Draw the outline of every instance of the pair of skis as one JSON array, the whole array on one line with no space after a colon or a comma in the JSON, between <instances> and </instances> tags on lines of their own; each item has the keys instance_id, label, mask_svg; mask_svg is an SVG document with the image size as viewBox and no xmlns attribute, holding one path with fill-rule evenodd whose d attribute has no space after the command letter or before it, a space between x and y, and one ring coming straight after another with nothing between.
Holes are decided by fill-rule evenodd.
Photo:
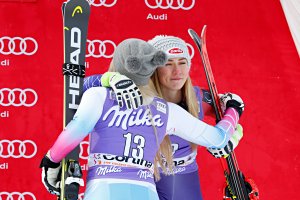
<instances>
[{"instance_id":1,"label":"pair of skis","mask_svg":"<svg viewBox=\"0 0 300 200\"><path fill-rule=\"evenodd\" d=\"M64 62L63 66L64 86L64 101L63 128L72 120L80 101L82 94L84 75L85 77L85 58L86 52L87 30L90 12L90 4L85 0L70 0L62 4L64 31ZM59 199L62 200L78 200L79 186L83 186L81 167L78 162L80 149L78 145L74 150L67 155L62 161L61 182L61 189Z\"/></svg>"},{"instance_id":2,"label":"pair of skis","mask_svg":"<svg viewBox=\"0 0 300 200\"><path fill-rule=\"evenodd\" d=\"M259 200L258 194L258 190L253 180L249 178L245 178L238 166L237 160L233 151L229 156L225 158L227 165L227 169L223 159L221 159L221 163L223 167L226 180L226 186L224 189L224 200ZM215 112L217 122L221 120L223 116L223 114L218 96L218 93L212 71L208 56L206 45L206 24L202 30L200 38L197 33L193 30L189 28L188 32L195 43L200 53L209 89L212 96L212 102Z\"/></svg>"}]
</instances>

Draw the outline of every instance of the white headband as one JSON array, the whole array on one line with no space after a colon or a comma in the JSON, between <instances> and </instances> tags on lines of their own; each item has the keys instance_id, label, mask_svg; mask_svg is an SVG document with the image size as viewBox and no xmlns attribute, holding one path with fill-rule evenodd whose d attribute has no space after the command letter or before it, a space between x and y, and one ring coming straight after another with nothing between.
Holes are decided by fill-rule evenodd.
<instances>
[{"instance_id":1,"label":"white headband","mask_svg":"<svg viewBox=\"0 0 300 200\"><path fill-rule=\"evenodd\" d=\"M155 47L157 49L163 51L167 54L169 60L171 58L176 58L181 57L185 58L189 67L191 66L191 59L190 55L188 51L188 48L184 40L181 39L177 37L171 36L157 35L159 36L156 36L152 39L147 42L149 43Z\"/></svg>"}]
</instances>

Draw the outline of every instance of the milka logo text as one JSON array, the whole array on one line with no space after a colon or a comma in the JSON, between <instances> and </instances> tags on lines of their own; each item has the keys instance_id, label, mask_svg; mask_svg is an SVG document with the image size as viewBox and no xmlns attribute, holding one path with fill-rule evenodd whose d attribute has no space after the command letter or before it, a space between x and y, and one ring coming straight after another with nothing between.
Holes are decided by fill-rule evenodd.
<instances>
[{"instance_id":1,"label":"milka logo text","mask_svg":"<svg viewBox=\"0 0 300 200\"><path fill-rule=\"evenodd\" d=\"M112 166L109 167L107 166L103 167L98 167L96 171L96 174L99 175L105 175L111 173L118 173L122 172L122 171L120 167Z\"/></svg>"},{"instance_id":2,"label":"milka logo text","mask_svg":"<svg viewBox=\"0 0 300 200\"><path fill-rule=\"evenodd\" d=\"M139 170L137 174L138 175L140 179L144 179L151 178L153 179L154 178L152 173L150 171L144 170Z\"/></svg>"},{"instance_id":3,"label":"milka logo text","mask_svg":"<svg viewBox=\"0 0 300 200\"><path fill-rule=\"evenodd\" d=\"M103 118L103 121L107 120L107 118L111 115L113 115L111 120L108 125L108 127L116 126L119 127L120 125L123 130L127 130L129 128L127 127L143 125L150 126L152 125L152 121L155 126L160 127L164 124L161 120L161 116L159 115L154 115L151 120L151 114L149 109L145 110L141 109L137 110L127 110L123 111L119 110L118 106L114 106L108 110L105 114Z\"/></svg>"}]
</instances>

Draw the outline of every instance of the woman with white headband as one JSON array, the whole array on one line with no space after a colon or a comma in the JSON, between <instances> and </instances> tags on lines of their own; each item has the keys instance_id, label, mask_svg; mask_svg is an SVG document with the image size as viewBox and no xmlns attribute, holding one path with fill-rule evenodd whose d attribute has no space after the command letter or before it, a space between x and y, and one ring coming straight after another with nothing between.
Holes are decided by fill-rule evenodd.
<instances>
[{"instance_id":1,"label":"woman with white headband","mask_svg":"<svg viewBox=\"0 0 300 200\"><path fill-rule=\"evenodd\" d=\"M211 102L211 97L208 91L200 90L199 87L193 87L189 74L191 65L191 59L186 42L177 37L158 35L148 42L157 49L165 52L168 56L168 60L164 67L157 68L152 78L154 84L159 96L170 102L175 103L186 110L195 117L198 117L201 121L205 115L213 113L212 108L208 103ZM174 135L165 137L163 144L164 143L172 142L174 166L173 175L167 175L161 172L161 180L156 183L156 185L160 200L181 200L185 199L192 200L199 200L203 199L200 184L198 166L196 161L197 149L197 145ZM234 138L229 142L232 142L234 147L236 147L242 135L242 127L239 125ZM217 151L210 149L214 156L217 157L225 156L229 153L224 148Z\"/></svg>"}]
</instances>

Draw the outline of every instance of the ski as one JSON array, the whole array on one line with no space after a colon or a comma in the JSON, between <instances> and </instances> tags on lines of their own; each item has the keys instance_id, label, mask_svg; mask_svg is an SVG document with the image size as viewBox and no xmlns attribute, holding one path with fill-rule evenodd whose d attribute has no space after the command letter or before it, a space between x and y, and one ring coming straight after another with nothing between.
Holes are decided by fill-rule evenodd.
<instances>
[{"instance_id":1,"label":"ski","mask_svg":"<svg viewBox=\"0 0 300 200\"><path fill-rule=\"evenodd\" d=\"M64 32L64 62L63 66L64 86L64 100L63 127L65 127L72 119L78 107L82 94L84 75L85 77L85 56L86 52L87 30L90 12L90 4L85 0L70 0L62 4ZM79 153L80 149L78 145L74 150L67 155L62 161L61 182L61 187L59 199L62 200L78 200L79 187L84 185L82 178L81 166L79 164Z\"/></svg>"},{"instance_id":2,"label":"ski","mask_svg":"<svg viewBox=\"0 0 300 200\"><path fill-rule=\"evenodd\" d=\"M238 166L237 160L233 151L230 155L225 158L227 165L227 169L223 159L220 159L224 170L224 174L226 179L226 186L224 189L224 195L223 199L226 200L258 200L258 191L257 187L254 182L251 178L246 179L241 171ZM194 30L190 29L187 31L195 43L200 53L209 89L212 96L212 101L213 107L215 111L216 119L217 122L221 120L223 116L223 111L222 113L221 107L218 96L218 93L216 85L209 60L206 45L206 24L202 30L200 38Z\"/></svg>"}]
</instances>

